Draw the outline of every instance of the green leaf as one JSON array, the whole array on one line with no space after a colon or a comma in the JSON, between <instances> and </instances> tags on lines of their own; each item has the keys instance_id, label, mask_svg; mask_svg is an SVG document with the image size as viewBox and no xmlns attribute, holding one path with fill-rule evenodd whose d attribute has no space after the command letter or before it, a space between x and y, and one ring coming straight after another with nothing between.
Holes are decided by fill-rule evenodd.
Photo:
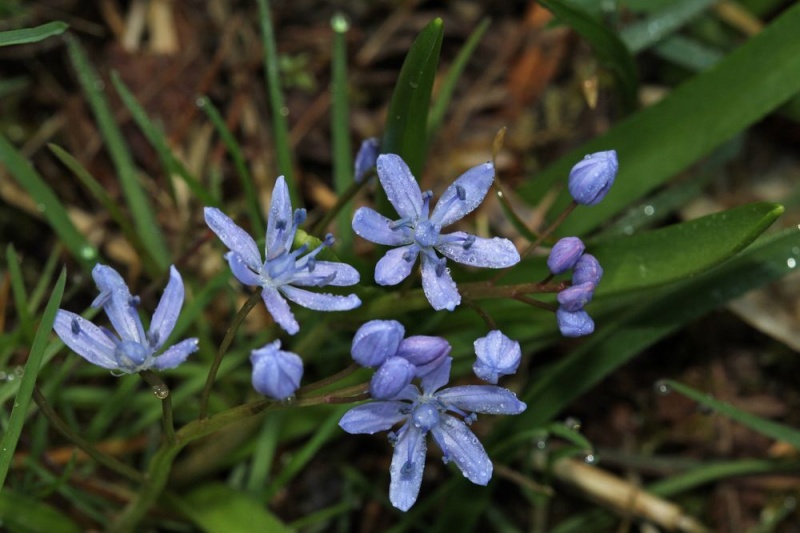
<instances>
[{"instance_id":1,"label":"green leaf","mask_svg":"<svg viewBox=\"0 0 800 533\"><path fill-rule=\"evenodd\" d=\"M591 253L597 257L605 272L596 294L601 295L651 287L687 278L716 266L743 249L765 231L783 213L783 207L775 203L758 202L663 228L626 237L620 237L590 247Z\"/></svg>"},{"instance_id":2,"label":"green leaf","mask_svg":"<svg viewBox=\"0 0 800 533\"><path fill-rule=\"evenodd\" d=\"M586 233L689 166L718 146L781 105L800 90L800 39L795 38L800 22L800 4L796 4L786 10L763 31L729 55L714 68L695 77L679 87L658 104L640 111L614 127L606 134L589 142L567 155L521 186L517 192L530 203L538 201L558 180L565 180L571 167L586 154L609 149L618 150L619 172L616 182L604 202L589 208L579 208L558 230L563 235L580 235ZM572 200L565 190L552 209L556 214Z\"/></svg>"},{"instance_id":3,"label":"green leaf","mask_svg":"<svg viewBox=\"0 0 800 533\"><path fill-rule=\"evenodd\" d=\"M184 498L169 497L169 500L194 523L207 533L228 533L232 531L243 533L262 533L266 532L283 533L292 531L275 515L266 508L263 504L244 493L236 491L226 485L208 483L193 491Z\"/></svg>"},{"instance_id":4,"label":"green leaf","mask_svg":"<svg viewBox=\"0 0 800 533\"><path fill-rule=\"evenodd\" d=\"M274 34L274 30L268 0L258 0L260 19L262 31L262 43L264 50L264 67L270 105L276 156L280 175L284 176L288 187L292 203L296 207L300 207L302 203L294 180L292 151L289 139L289 132L281 86L279 66L279 58Z\"/></svg>"},{"instance_id":5,"label":"green leaf","mask_svg":"<svg viewBox=\"0 0 800 533\"><path fill-rule=\"evenodd\" d=\"M59 21L54 21L32 28L4 31L0 32L0 47L14 45L33 43L41 41L50 37L62 34L69 26L67 23Z\"/></svg>"},{"instance_id":6,"label":"green leaf","mask_svg":"<svg viewBox=\"0 0 800 533\"><path fill-rule=\"evenodd\" d=\"M683 0L666 6L651 14L646 18L626 27L620 34L620 38L632 53L637 53L655 44L678 30L697 16L717 0Z\"/></svg>"},{"instance_id":7,"label":"green leaf","mask_svg":"<svg viewBox=\"0 0 800 533\"><path fill-rule=\"evenodd\" d=\"M427 124L432 90L439 59L443 35L443 21L438 18L430 22L421 32L410 48L401 69L390 103L385 130L381 145L381 153L395 153L405 161L414 176L419 178L426 158L428 145Z\"/></svg>"},{"instance_id":8,"label":"green leaf","mask_svg":"<svg viewBox=\"0 0 800 533\"><path fill-rule=\"evenodd\" d=\"M728 417L765 436L778 440L784 441L800 451L800 431L789 426L765 419L737 408L729 404L715 399L709 395L698 391L684 384L671 380L663 380L658 383L657 387L663 387L664 392L674 391L711 409L716 412Z\"/></svg>"},{"instance_id":9,"label":"green leaf","mask_svg":"<svg viewBox=\"0 0 800 533\"><path fill-rule=\"evenodd\" d=\"M595 333L567 356L551 367L541 372L538 379L521 397L529 406L536 406L507 422L518 427L538 427L548 422L570 403L616 369L664 337L729 300L777 279L793 271L800 257L796 251L800 230L793 228L757 242L751 248L719 267L673 287L667 287L654 298L618 313L608 322L601 323ZM510 434L506 431L496 431L497 435Z\"/></svg>"},{"instance_id":10,"label":"green leaf","mask_svg":"<svg viewBox=\"0 0 800 533\"><path fill-rule=\"evenodd\" d=\"M349 24L344 14L338 13L332 17L331 24L334 31L334 38L331 71L331 92L332 96L331 109L331 128L333 167L333 181L337 196L342 197L354 181L354 171L350 140L347 69L346 34L349 28ZM337 223L337 234L341 242L347 247L352 238L351 222L353 213L352 203L342 207L336 217Z\"/></svg>"},{"instance_id":11,"label":"green leaf","mask_svg":"<svg viewBox=\"0 0 800 533\"><path fill-rule=\"evenodd\" d=\"M599 61L614 74L620 89L624 105L629 111L636 107L638 88L638 83L635 63L632 56L625 45L612 30L584 11L561 0L542 0L540 3L554 14L563 22L589 42Z\"/></svg>"},{"instance_id":12,"label":"green leaf","mask_svg":"<svg viewBox=\"0 0 800 533\"><path fill-rule=\"evenodd\" d=\"M66 281L66 271L62 271L54 288L44 312L32 345L10 417L7 429L0 442L0 488L4 484L27 414L30 404L36 379L38 375L52 329L56 313L60 304Z\"/></svg>"},{"instance_id":13,"label":"green leaf","mask_svg":"<svg viewBox=\"0 0 800 533\"><path fill-rule=\"evenodd\" d=\"M138 171L135 166L121 131L116 122L108 102L104 94L102 82L88 60L84 51L76 39L72 38L68 40L69 55L87 100L94 114L99 129L115 167L137 231L146 250L162 271L170 265L171 257L162 233L153 213L151 206L139 180Z\"/></svg>"},{"instance_id":14,"label":"green leaf","mask_svg":"<svg viewBox=\"0 0 800 533\"><path fill-rule=\"evenodd\" d=\"M6 488L0 492L0 520L4 526L4 530L25 533L48 532L73 533L79 533L83 530L75 524L69 517L37 498L21 494Z\"/></svg>"},{"instance_id":15,"label":"green leaf","mask_svg":"<svg viewBox=\"0 0 800 533\"><path fill-rule=\"evenodd\" d=\"M44 217L66 247L81 264L86 271L90 272L98 256L97 251L75 227L69 217L65 207L53 191L31 165L29 161L10 144L4 137L0 134L0 161L4 164L8 171L27 192L39 206Z\"/></svg>"},{"instance_id":16,"label":"green leaf","mask_svg":"<svg viewBox=\"0 0 800 533\"><path fill-rule=\"evenodd\" d=\"M6 251L8 274L11 282L11 286L16 314L19 321L19 326L23 334L23 342L26 344L32 341L34 326L28 305L29 300L25 286L19 259L15 250L13 244L9 244Z\"/></svg>"},{"instance_id":17,"label":"green leaf","mask_svg":"<svg viewBox=\"0 0 800 533\"><path fill-rule=\"evenodd\" d=\"M150 120L146 112L123 82L119 75L116 71L111 74L112 81L124 104L139 128L156 151L165 170L171 175L181 176L187 186L204 205L219 207L222 203L205 189L202 185L174 155L168 145L167 140L162 130Z\"/></svg>"}]
</instances>

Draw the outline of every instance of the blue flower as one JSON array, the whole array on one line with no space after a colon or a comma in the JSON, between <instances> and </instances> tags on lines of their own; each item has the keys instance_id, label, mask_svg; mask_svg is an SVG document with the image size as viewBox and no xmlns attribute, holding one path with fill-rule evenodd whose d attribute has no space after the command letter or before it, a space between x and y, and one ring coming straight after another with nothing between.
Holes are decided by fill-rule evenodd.
<instances>
[{"instance_id":1,"label":"blue flower","mask_svg":"<svg viewBox=\"0 0 800 533\"><path fill-rule=\"evenodd\" d=\"M92 274L100 293L93 303L93 307L102 307L114 327L116 334L103 327L99 327L76 314L62 309L57 312L53 329L66 345L89 362L121 374L135 373L152 368L162 370L176 367L198 348L198 339L192 338L186 339L166 349L158 356L175 325L184 300L184 286L180 275L174 266L170 266L170 279L146 332L137 311L140 298L132 296L122 277L111 267L98 264L93 269Z\"/></svg>"},{"instance_id":2,"label":"blue flower","mask_svg":"<svg viewBox=\"0 0 800 533\"><path fill-rule=\"evenodd\" d=\"M594 322L585 310L581 309L574 311L569 311L561 305L556 312L556 316L559 329L562 334L567 337L577 337L589 335L594 332Z\"/></svg>"},{"instance_id":3,"label":"blue flower","mask_svg":"<svg viewBox=\"0 0 800 533\"><path fill-rule=\"evenodd\" d=\"M253 366L252 383L255 390L261 394L277 400L282 400L292 396L299 386L303 373L303 363L301 358L294 353L280 350L280 340L276 340L261 348L252 351L250 359Z\"/></svg>"},{"instance_id":4,"label":"blue flower","mask_svg":"<svg viewBox=\"0 0 800 533\"><path fill-rule=\"evenodd\" d=\"M609 191L615 180L618 169L617 154L615 150L610 150L587 155L571 169L568 180L568 188L572 196L577 203L583 205L594 205L600 202Z\"/></svg>"},{"instance_id":5,"label":"blue flower","mask_svg":"<svg viewBox=\"0 0 800 533\"><path fill-rule=\"evenodd\" d=\"M499 376L512 374L516 372L521 360L521 349L519 343L509 338L498 330L493 330L487 336L477 339L474 343L476 355L476 361L473 366L473 370L476 376L483 380L492 384L496 384Z\"/></svg>"},{"instance_id":6,"label":"blue flower","mask_svg":"<svg viewBox=\"0 0 800 533\"><path fill-rule=\"evenodd\" d=\"M394 222L367 207L357 209L352 224L353 230L362 237L375 243L398 247L388 251L375 267L375 281L381 285L396 285L409 276L418 256L421 255L422 281L424 293L435 310L454 309L462 300L446 266L446 259L438 257L437 252L454 261L476 267L503 268L516 264L520 257L512 242L502 238L482 238L460 231L442 235L441 229L459 220L477 208L489 190L494 177L494 167L490 162L469 169L446 190L429 216L429 206L432 195L430 191L423 194L408 167L398 155L385 154L378 157L377 164L378 177L388 198L401 218Z\"/></svg>"},{"instance_id":7,"label":"blue flower","mask_svg":"<svg viewBox=\"0 0 800 533\"><path fill-rule=\"evenodd\" d=\"M448 358L444 363L421 379L422 392L414 385L409 385L399 394L389 401L375 401L357 406L346 412L338 424L347 432L353 434L386 431L398 424L403 424L397 431L388 433L394 449L390 470L390 500L394 506L405 512L416 502L422 479L426 456L426 436L429 432L443 453L445 462L453 461L469 480L480 485L486 485L492 477L493 466L481 443L468 427L477 418L476 413L513 415L523 412L527 406L510 391L496 386L459 386L440 390L449 380L452 358Z\"/></svg>"},{"instance_id":8,"label":"blue flower","mask_svg":"<svg viewBox=\"0 0 800 533\"><path fill-rule=\"evenodd\" d=\"M377 159L379 155L380 148L379 139L372 137L364 140L361 144L356 156L354 164L354 181L359 184L369 171L375 167Z\"/></svg>"},{"instance_id":9,"label":"blue flower","mask_svg":"<svg viewBox=\"0 0 800 533\"><path fill-rule=\"evenodd\" d=\"M547 260L547 264L551 274L558 275L574 267L585 250L585 246L581 240L577 237L566 237L561 239L555 244L551 250Z\"/></svg>"},{"instance_id":10,"label":"blue flower","mask_svg":"<svg viewBox=\"0 0 800 533\"><path fill-rule=\"evenodd\" d=\"M348 286L358 283L360 274L352 267L343 263L317 260L316 257L322 249L333 245L333 237L328 235L322 245L311 251L304 245L290 252L297 228L306 219L305 209L298 209L293 214L287 185L281 175L276 181L270 205L265 247L266 258L263 262L254 239L217 208L206 207L204 211L206 223L230 250L226 257L234 276L245 285L261 287L261 294L267 309L278 324L291 335L299 332L299 326L284 297L304 307L319 311L341 311L354 309L362 303L355 294L343 296L307 291L296 286Z\"/></svg>"}]
</instances>

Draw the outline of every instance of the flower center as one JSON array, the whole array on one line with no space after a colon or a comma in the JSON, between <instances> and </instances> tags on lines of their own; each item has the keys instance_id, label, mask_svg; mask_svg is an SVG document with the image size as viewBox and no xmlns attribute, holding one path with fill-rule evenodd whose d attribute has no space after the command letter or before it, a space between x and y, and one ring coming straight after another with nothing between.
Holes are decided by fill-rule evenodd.
<instances>
[{"instance_id":1,"label":"flower center","mask_svg":"<svg viewBox=\"0 0 800 533\"><path fill-rule=\"evenodd\" d=\"M115 347L114 356L121 370L132 371L136 371L140 369L145 362L149 355L149 351L140 343L133 341L122 341Z\"/></svg>"},{"instance_id":2,"label":"flower center","mask_svg":"<svg viewBox=\"0 0 800 533\"><path fill-rule=\"evenodd\" d=\"M423 248L434 246L438 242L440 228L433 224L431 221L426 220L418 222L415 229L415 241Z\"/></svg>"},{"instance_id":3,"label":"flower center","mask_svg":"<svg viewBox=\"0 0 800 533\"><path fill-rule=\"evenodd\" d=\"M439 423L439 412L436 406L431 403L421 403L414 408L412 415L412 424L426 433Z\"/></svg>"}]
</instances>

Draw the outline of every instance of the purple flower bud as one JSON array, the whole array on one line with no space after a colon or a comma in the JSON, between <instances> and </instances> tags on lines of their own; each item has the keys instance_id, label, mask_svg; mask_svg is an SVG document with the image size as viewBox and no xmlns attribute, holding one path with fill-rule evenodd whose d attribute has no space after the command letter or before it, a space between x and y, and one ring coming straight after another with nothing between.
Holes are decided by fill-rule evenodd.
<instances>
[{"instance_id":1,"label":"purple flower bud","mask_svg":"<svg viewBox=\"0 0 800 533\"><path fill-rule=\"evenodd\" d=\"M500 330L493 330L485 337L480 338L473 342L477 358L473 366L473 370L476 376L483 380L492 384L496 384L499 376L512 374L516 372L521 360L521 351L519 343L507 337Z\"/></svg>"},{"instance_id":2,"label":"purple flower bud","mask_svg":"<svg viewBox=\"0 0 800 533\"><path fill-rule=\"evenodd\" d=\"M354 179L356 183L360 183L370 169L375 168L380 149L379 140L374 137L366 139L362 142L355 159Z\"/></svg>"},{"instance_id":3,"label":"purple flower bud","mask_svg":"<svg viewBox=\"0 0 800 533\"><path fill-rule=\"evenodd\" d=\"M594 205L600 202L608 192L615 179L618 169L617 155L615 149L588 155L574 166L570 172L568 186L571 195L578 204L585 205Z\"/></svg>"},{"instance_id":4,"label":"purple flower bud","mask_svg":"<svg viewBox=\"0 0 800 533\"><path fill-rule=\"evenodd\" d=\"M573 312L581 310L587 304L591 301L595 287L594 283L586 282L578 285L574 285L563 290L558 293L557 299L562 308L568 311Z\"/></svg>"},{"instance_id":5,"label":"purple flower bud","mask_svg":"<svg viewBox=\"0 0 800 533\"><path fill-rule=\"evenodd\" d=\"M404 335L404 328L399 322L392 320L372 320L361 326L353 338L351 353L352 357L359 365L367 367L379 367L389 358L396 354L401 341Z\"/></svg>"},{"instance_id":6,"label":"purple flower bud","mask_svg":"<svg viewBox=\"0 0 800 533\"><path fill-rule=\"evenodd\" d=\"M574 267L576 263L583 253L585 249L583 242L577 237L566 237L559 240L552 248L547 261L548 268L550 269L551 273L555 275L560 274Z\"/></svg>"},{"instance_id":7,"label":"purple flower bud","mask_svg":"<svg viewBox=\"0 0 800 533\"><path fill-rule=\"evenodd\" d=\"M440 337L428 336L412 336L402 340L397 351L397 356L405 359L416 367L415 376L420 378L428 374L439 367L445 361L451 350L450 344L444 339Z\"/></svg>"},{"instance_id":8,"label":"purple flower bud","mask_svg":"<svg viewBox=\"0 0 800 533\"><path fill-rule=\"evenodd\" d=\"M404 358L394 356L388 358L378 369L372 377L369 388L370 395L375 399L380 400L387 400L392 398L402 391L406 386L410 384L415 374L415 369L414 365Z\"/></svg>"},{"instance_id":9,"label":"purple flower bud","mask_svg":"<svg viewBox=\"0 0 800 533\"><path fill-rule=\"evenodd\" d=\"M591 283L596 286L598 285L603 275L603 270L598 261L592 254L583 254L574 267L572 279L573 285L580 285L586 283Z\"/></svg>"},{"instance_id":10,"label":"purple flower bud","mask_svg":"<svg viewBox=\"0 0 800 533\"><path fill-rule=\"evenodd\" d=\"M585 310L580 310L571 312L560 306L556 312L556 316L560 332L567 337L577 337L589 335L594 331L594 322Z\"/></svg>"},{"instance_id":11,"label":"purple flower bud","mask_svg":"<svg viewBox=\"0 0 800 533\"><path fill-rule=\"evenodd\" d=\"M277 400L282 400L292 396L299 386L303 373L303 362L299 356L291 352L279 350L281 341L277 340L259 349L252 351L250 359L253 365L252 383L255 390L261 394Z\"/></svg>"}]
</instances>

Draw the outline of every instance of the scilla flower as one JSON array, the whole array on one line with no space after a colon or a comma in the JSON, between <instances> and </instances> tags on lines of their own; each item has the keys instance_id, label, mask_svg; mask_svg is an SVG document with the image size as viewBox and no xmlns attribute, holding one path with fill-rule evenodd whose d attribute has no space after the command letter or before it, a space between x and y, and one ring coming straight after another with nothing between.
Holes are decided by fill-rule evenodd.
<instances>
[{"instance_id":1,"label":"scilla flower","mask_svg":"<svg viewBox=\"0 0 800 533\"><path fill-rule=\"evenodd\" d=\"M284 297L304 307L319 311L341 311L354 309L362 303L355 294L344 296L312 292L297 287L318 286L348 286L358 283L360 274L352 267L343 263L317 260L316 257L322 249L333 245L333 237L328 235L322 245L311 251L304 245L295 250L291 250L297 228L306 219L306 211L300 208L293 213L287 186L282 176L276 180L270 205L265 247L265 260L263 260L254 239L217 208L206 207L204 211L206 223L231 251L225 255L234 276L243 284L261 287L261 294L267 309L278 324L291 335L299 332L299 326Z\"/></svg>"},{"instance_id":2,"label":"scilla flower","mask_svg":"<svg viewBox=\"0 0 800 533\"><path fill-rule=\"evenodd\" d=\"M253 366L252 383L255 390L261 394L277 400L282 400L292 396L299 386L303 373L303 361L296 353L280 350L280 340L275 340L261 348L252 351L250 359Z\"/></svg>"},{"instance_id":3,"label":"scilla flower","mask_svg":"<svg viewBox=\"0 0 800 533\"><path fill-rule=\"evenodd\" d=\"M594 205L600 202L607 194L615 180L618 169L617 154L615 150L610 150L587 155L571 169L568 181L568 188L572 196L577 203L583 205Z\"/></svg>"},{"instance_id":4,"label":"scilla flower","mask_svg":"<svg viewBox=\"0 0 800 533\"><path fill-rule=\"evenodd\" d=\"M447 309L452 311L462 300L446 266L446 259L438 257L437 252L454 261L476 267L503 268L516 264L520 257L512 242L502 238L482 238L463 232L440 234L443 228L459 220L477 208L487 193L494 178L494 166L490 163L485 163L468 170L445 191L429 216L431 192L422 193L408 167L399 156L392 154L378 156L377 165L378 177L389 200L401 218L394 222L367 207L358 208L351 225L358 235L375 243L398 247L388 251L375 267L375 281L381 285L396 285L409 276L417 259L421 254L422 281L424 293L435 310Z\"/></svg>"},{"instance_id":5,"label":"scilla flower","mask_svg":"<svg viewBox=\"0 0 800 533\"><path fill-rule=\"evenodd\" d=\"M114 327L116 334L105 328L99 327L76 314L65 310L59 310L55 319L54 330L66 345L89 362L120 374L135 373L152 368L162 370L176 367L198 348L198 340L194 338L186 339L168 348L158 355L174 327L184 301L184 286L180 275L174 266L170 267L170 279L146 331L137 312L139 298L132 296L122 277L111 267L98 264L93 269L92 274L100 293L93 303L92 307L102 307Z\"/></svg>"},{"instance_id":6,"label":"scilla flower","mask_svg":"<svg viewBox=\"0 0 800 533\"><path fill-rule=\"evenodd\" d=\"M421 379L422 392L416 385L408 385L396 396L390 400L369 402L350 409L338 423L348 434L372 433L389 430L400 423L399 430L388 433L394 449L390 470L390 500L395 507L406 512L415 502L420 489L426 458L426 436L429 432L442 451L444 462L453 461L469 480L480 485L486 485L492 477L493 465L482 445L469 427L477 418L476 413L514 415L525 411L526 404L518 400L512 392L496 386L459 386L440 390L449 380L452 357L448 358L439 367Z\"/></svg>"},{"instance_id":7,"label":"scilla flower","mask_svg":"<svg viewBox=\"0 0 800 533\"><path fill-rule=\"evenodd\" d=\"M498 330L493 330L486 336L473 341L476 354L476 361L473 366L473 370L476 376L483 380L492 384L496 384L499 376L512 374L516 372L521 360L521 349L518 341L514 341Z\"/></svg>"}]
</instances>

